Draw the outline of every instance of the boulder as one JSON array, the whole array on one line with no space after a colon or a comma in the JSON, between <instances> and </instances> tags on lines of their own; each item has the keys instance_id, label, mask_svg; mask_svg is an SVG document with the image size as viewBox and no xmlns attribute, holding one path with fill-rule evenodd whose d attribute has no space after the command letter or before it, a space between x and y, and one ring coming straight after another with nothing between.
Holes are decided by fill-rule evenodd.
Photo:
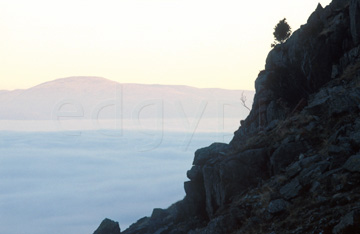
<instances>
[{"instance_id":1,"label":"boulder","mask_svg":"<svg viewBox=\"0 0 360 234\"><path fill-rule=\"evenodd\" d=\"M220 154L224 154L230 147L228 144L222 143L214 143L207 147L206 147L196 150L194 159L193 164L194 165L202 165L206 163L209 159L214 158Z\"/></svg>"},{"instance_id":2,"label":"boulder","mask_svg":"<svg viewBox=\"0 0 360 234\"><path fill-rule=\"evenodd\" d=\"M284 198L288 200L297 196L302 188L301 184L300 184L298 179L295 178L289 183L285 185L280 189L280 193Z\"/></svg>"},{"instance_id":3,"label":"boulder","mask_svg":"<svg viewBox=\"0 0 360 234\"><path fill-rule=\"evenodd\" d=\"M347 233L359 233L360 231L360 213L357 209L357 211L352 211L346 214L337 225L333 228L333 232L334 234Z\"/></svg>"},{"instance_id":4,"label":"boulder","mask_svg":"<svg viewBox=\"0 0 360 234\"><path fill-rule=\"evenodd\" d=\"M360 155L354 155L350 157L345 163L343 167L347 170L353 172L360 172Z\"/></svg>"},{"instance_id":5,"label":"boulder","mask_svg":"<svg viewBox=\"0 0 360 234\"><path fill-rule=\"evenodd\" d=\"M316 94L309 99L309 104L306 108L309 112L315 115L322 115L325 113L330 117L341 114L346 113L356 112L358 109L358 103L360 99L360 88L356 88L345 90L345 88L340 86L336 86L331 88L327 87L322 89ZM345 92L348 95L344 95Z\"/></svg>"},{"instance_id":6,"label":"boulder","mask_svg":"<svg viewBox=\"0 0 360 234\"><path fill-rule=\"evenodd\" d=\"M330 164L328 161L321 161L319 162L314 164L303 170L302 171L299 175L298 178L299 181L302 186L306 186L312 183L312 181L313 181L321 176L324 172L326 170L329 168Z\"/></svg>"},{"instance_id":7,"label":"boulder","mask_svg":"<svg viewBox=\"0 0 360 234\"><path fill-rule=\"evenodd\" d=\"M321 159L319 155L315 155L313 156L304 158L304 159L299 162L300 164L303 168L307 168L309 167L320 160Z\"/></svg>"},{"instance_id":8,"label":"boulder","mask_svg":"<svg viewBox=\"0 0 360 234\"><path fill-rule=\"evenodd\" d=\"M282 199L277 199L272 201L271 201L268 206L267 211L272 214L278 214L286 210L290 204L291 203L289 203Z\"/></svg>"},{"instance_id":9,"label":"boulder","mask_svg":"<svg viewBox=\"0 0 360 234\"><path fill-rule=\"evenodd\" d=\"M282 144L275 150L270 159L272 170L275 175L285 171L286 167L296 160L299 156L302 153L306 153L307 149L306 145L302 142L291 142L286 144Z\"/></svg>"},{"instance_id":10,"label":"boulder","mask_svg":"<svg viewBox=\"0 0 360 234\"><path fill-rule=\"evenodd\" d=\"M290 178L291 178L298 174L302 169L301 165L300 164L297 160L296 162L295 162L286 168L286 175Z\"/></svg>"}]
</instances>

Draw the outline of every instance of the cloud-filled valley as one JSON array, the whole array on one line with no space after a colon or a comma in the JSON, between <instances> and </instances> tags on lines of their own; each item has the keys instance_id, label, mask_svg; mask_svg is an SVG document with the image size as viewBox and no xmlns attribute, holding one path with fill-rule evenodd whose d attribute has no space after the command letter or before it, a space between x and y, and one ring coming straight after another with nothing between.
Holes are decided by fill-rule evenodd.
<instances>
[{"instance_id":1,"label":"cloud-filled valley","mask_svg":"<svg viewBox=\"0 0 360 234\"><path fill-rule=\"evenodd\" d=\"M33 234L64 233L71 234L90 233L96 228L96 224L105 217L112 218L119 221L122 229L143 216L150 215L153 207L160 207L165 208L175 201L182 199L184 195L183 183L186 179L186 172L191 166L194 150L207 145L217 140L217 133L195 133L187 149L182 148L178 141L187 137L184 132L164 132L161 146L145 151L140 151L136 144L145 143L148 138L130 131L123 132L124 138L101 134L96 131L84 131L79 135L72 135L67 132L25 132L1 131L0 152L0 218L0 232L10 234Z\"/></svg>"}]
</instances>

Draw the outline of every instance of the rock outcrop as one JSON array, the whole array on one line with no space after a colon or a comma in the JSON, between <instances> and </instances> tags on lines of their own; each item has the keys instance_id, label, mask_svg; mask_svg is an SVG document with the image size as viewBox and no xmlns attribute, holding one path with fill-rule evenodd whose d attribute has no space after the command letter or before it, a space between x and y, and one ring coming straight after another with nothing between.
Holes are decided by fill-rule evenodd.
<instances>
[{"instance_id":1,"label":"rock outcrop","mask_svg":"<svg viewBox=\"0 0 360 234\"><path fill-rule=\"evenodd\" d=\"M189 180L184 185L186 193L185 198L166 209L155 209L151 217L142 218L122 233L130 234L137 233L215 233L360 233L360 73L360 0L334 0L330 5L324 8L319 4L314 13L310 16L306 25L301 26L285 43L277 45L269 54L266 63L265 70L261 71L255 83L256 93L250 114L235 133L232 141L228 144L216 143L196 151L193 166L187 173Z\"/></svg>"},{"instance_id":2,"label":"rock outcrop","mask_svg":"<svg viewBox=\"0 0 360 234\"><path fill-rule=\"evenodd\" d=\"M106 218L106 219L103 220L98 228L93 234L120 234L121 230L120 231L119 223Z\"/></svg>"}]
</instances>

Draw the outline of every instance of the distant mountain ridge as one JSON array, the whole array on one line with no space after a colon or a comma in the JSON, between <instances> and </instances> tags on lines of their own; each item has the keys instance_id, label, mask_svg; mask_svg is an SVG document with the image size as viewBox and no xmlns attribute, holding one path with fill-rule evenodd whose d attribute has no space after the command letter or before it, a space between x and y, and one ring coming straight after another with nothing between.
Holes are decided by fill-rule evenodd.
<instances>
[{"instance_id":1,"label":"distant mountain ridge","mask_svg":"<svg viewBox=\"0 0 360 234\"><path fill-rule=\"evenodd\" d=\"M204 113L206 117L213 118L219 116L219 105L232 106L235 108L228 108L227 116L237 118L243 118L248 114L248 110L241 105L240 99L243 92L247 99L247 105L251 107L251 102L254 95L254 91L241 90L229 90L213 88L197 88L181 85L162 85L156 84L152 85L128 83L123 84L100 77L75 76L75 77L62 78L40 84L28 89L8 91L6 90L0 90L0 119L5 120L49 120L57 117L58 112L75 112L80 109L84 119L88 119L92 118L96 115L106 119L116 118L115 109L114 104L121 105L121 114L122 118L132 118L135 110L141 110L143 118L156 118L159 113L155 113L155 107L161 106L163 114L166 118L172 118L179 117L179 110L175 110L174 106L180 103L188 115L195 114L198 108L205 102L207 107Z\"/></svg>"}]
</instances>

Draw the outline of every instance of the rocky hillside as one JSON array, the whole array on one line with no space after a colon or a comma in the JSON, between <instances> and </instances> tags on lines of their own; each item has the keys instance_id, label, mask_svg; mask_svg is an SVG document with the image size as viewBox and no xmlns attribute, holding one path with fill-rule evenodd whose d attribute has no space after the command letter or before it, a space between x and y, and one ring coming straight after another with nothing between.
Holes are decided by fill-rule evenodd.
<instances>
[{"instance_id":1,"label":"rocky hillside","mask_svg":"<svg viewBox=\"0 0 360 234\"><path fill-rule=\"evenodd\" d=\"M252 111L235 133L233 140L228 144L216 143L196 151L192 167L187 173L189 180L184 185L186 193L185 198L166 209L155 209L150 217L142 218L122 233L128 234L151 233L163 234L168 233L269 233L360 233L360 45L360 0L335 0L325 8L319 5L306 24L292 34L286 43L278 45L269 53L266 63L266 69L260 72L255 84L256 90ZM100 234L114 234L108 231Z\"/></svg>"}]
</instances>

